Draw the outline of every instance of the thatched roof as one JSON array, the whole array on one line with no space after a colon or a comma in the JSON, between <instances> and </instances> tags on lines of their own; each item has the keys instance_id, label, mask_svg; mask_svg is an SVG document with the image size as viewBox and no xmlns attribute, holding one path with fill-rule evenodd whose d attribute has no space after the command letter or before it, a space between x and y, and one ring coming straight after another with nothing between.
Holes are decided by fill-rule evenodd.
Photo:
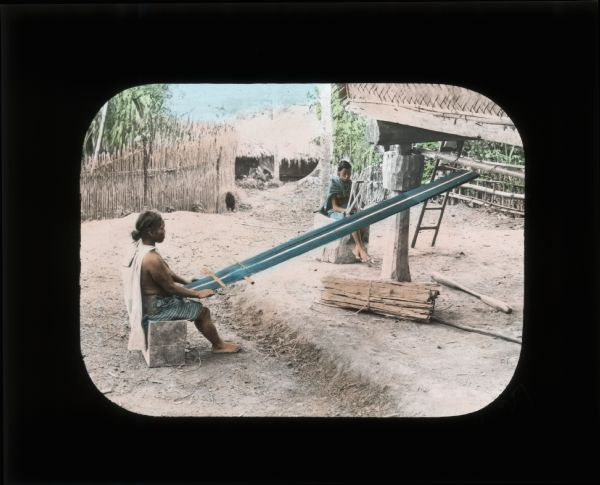
<instances>
[{"instance_id":1,"label":"thatched roof","mask_svg":"<svg viewBox=\"0 0 600 485\"><path fill-rule=\"evenodd\" d=\"M264 144L254 143L247 141L243 143L238 143L238 147L236 153L236 157L260 158L263 157L273 156L274 153L272 149L263 145Z\"/></svg>"},{"instance_id":2,"label":"thatched roof","mask_svg":"<svg viewBox=\"0 0 600 485\"><path fill-rule=\"evenodd\" d=\"M267 155L274 155L278 160L285 159L321 159L323 150L315 143L322 134L322 125L315 113L310 110L308 106L293 106L272 111L268 111L239 118L232 121L238 135L238 145L237 156L256 157Z\"/></svg>"},{"instance_id":3,"label":"thatched roof","mask_svg":"<svg viewBox=\"0 0 600 485\"><path fill-rule=\"evenodd\" d=\"M370 118L428 130L522 146L521 138L512 121L498 105L488 98L476 92L456 86L439 84L351 83L340 85L342 98L346 104L346 109Z\"/></svg>"}]
</instances>

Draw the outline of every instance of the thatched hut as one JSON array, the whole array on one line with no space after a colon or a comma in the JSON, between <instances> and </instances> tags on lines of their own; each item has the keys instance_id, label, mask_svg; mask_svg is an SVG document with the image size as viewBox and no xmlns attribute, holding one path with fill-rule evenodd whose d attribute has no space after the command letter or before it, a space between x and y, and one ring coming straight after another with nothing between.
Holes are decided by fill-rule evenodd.
<instances>
[{"instance_id":1,"label":"thatched hut","mask_svg":"<svg viewBox=\"0 0 600 485\"><path fill-rule=\"evenodd\" d=\"M322 124L308 106L294 106L276 110L263 112L239 118L233 121L239 140L235 164L235 175L237 180L250 173L252 169L259 167L269 171L276 180L286 181L297 180L306 176L316 168L322 156L322 150L319 145L322 133Z\"/></svg>"},{"instance_id":2,"label":"thatched hut","mask_svg":"<svg viewBox=\"0 0 600 485\"><path fill-rule=\"evenodd\" d=\"M272 150L261 144L245 142L242 144L239 143L235 158L235 179L241 179L251 174L254 169L260 169L274 175L274 154Z\"/></svg>"}]
</instances>

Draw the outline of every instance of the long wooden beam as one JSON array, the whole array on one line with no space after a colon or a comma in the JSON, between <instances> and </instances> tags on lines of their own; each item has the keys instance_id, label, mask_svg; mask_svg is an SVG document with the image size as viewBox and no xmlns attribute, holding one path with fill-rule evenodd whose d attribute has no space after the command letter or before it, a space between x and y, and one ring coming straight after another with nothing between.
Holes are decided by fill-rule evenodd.
<instances>
[{"instance_id":1,"label":"long wooden beam","mask_svg":"<svg viewBox=\"0 0 600 485\"><path fill-rule=\"evenodd\" d=\"M471 115L444 113L411 107L411 108L380 103L349 100L346 108L350 111L365 117L386 121L469 138L476 138L519 146L524 146L519 134L512 122L508 120L497 120Z\"/></svg>"},{"instance_id":2,"label":"long wooden beam","mask_svg":"<svg viewBox=\"0 0 600 485\"><path fill-rule=\"evenodd\" d=\"M425 200L450 190L455 187L478 177L477 173L470 171L458 171L386 200L353 215L324 226L318 227L253 257L215 272L224 284L229 284L276 265L340 238L367 226L405 210ZM204 276L195 280L185 286L194 290L209 289L216 289L219 285L213 277Z\"/></svg>"},{"instance_id":3,"label":"long wooden beam","mask_svg":"<svg viewBox=\"0 0 600 485\"><path fill-rule=\"evenodd\" d=\"M523 200L525 199L525 195L523 194L514 193L501 191L490 188L472 184L465 183L461 187L477 191L512 199Z\"/></svg>"},{"instance_id":4,"label":"long wooden beam","mask_svg":"<svg viewBox=\"0 0 600 485\"><path fill-rule=\"evenodd\" d=\"M419 149L414 150L429 158L438 158L447 162L454 163L486 172L495 173L506 175L525 180L525 174L521 171L507 169L497 165L489 165L482 162L464 157L458 157L447 154L429 150Z\"/></svg>"},{"instance_id":5,"label":"long wooden beam","mask_svg":"<svg viewBox=\"0 0 600 485\"><path fill-rule=\"evenodd\" d=\"M465 140L469 138L451 134L438 132L421 128L390 122L372 119L367 122L367 130L369 143L376 145L381 145L387 147L395 144L428 142L435 141Z\"/></svg>"}]
</instances>

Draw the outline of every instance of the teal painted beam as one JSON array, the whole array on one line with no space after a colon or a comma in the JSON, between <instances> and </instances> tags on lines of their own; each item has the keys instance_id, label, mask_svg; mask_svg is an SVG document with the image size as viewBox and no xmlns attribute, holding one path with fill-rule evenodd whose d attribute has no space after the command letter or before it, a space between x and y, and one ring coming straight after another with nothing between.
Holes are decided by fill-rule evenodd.
<instances>
[{"instance_id":1,"label":"teal painted beam","mask_svg":"<svg viewBox=\"0 0 600 485\"><path fill-rule=\"evenodd\" d=\"M427 199L443 193L478 177L477 173L465 170L455 172L381 202L371 207L338 221L334 221L330 224L308 231L277 246L245 260L218 270L214 273L226 284L230 284L240 280L245 277L259 272L336 240L359 229L384 219L420 203ZM210 289L216 289L221 286L212 278L207 276L196 279L185 286L193 290Z\"/></svg>"}]
</instances>

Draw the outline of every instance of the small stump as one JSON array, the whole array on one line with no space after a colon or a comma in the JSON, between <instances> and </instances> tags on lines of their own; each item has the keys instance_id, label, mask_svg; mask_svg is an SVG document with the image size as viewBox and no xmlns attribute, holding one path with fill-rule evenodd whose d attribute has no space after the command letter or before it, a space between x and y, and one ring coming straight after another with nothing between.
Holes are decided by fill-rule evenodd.
<instances>
[{"instance_id":1,"label":"small stump","mask_svg":"<svg viewBox=\"0 0 600 485\"><path fill-rule=\"evenodd\" d=\"M176 321L149 321L148 325L147 336L148 345L147 350L141 351L148 366L149 367L156 367L175 366L185 364L185 348L187 336L187 320L178 320Z\"/></svg>"},{"instance_id":2,"label":"small stump","mask_svg":"<svg viewBox=\"0 0 600 485\"><path fill-rule=\"evenodd\" d=\"M319 256L317 256L317 260L337 264L346 264L359 262L352 252L355 246L354 238L349 234L324 246ZM334 222L334 220L320 213L315 213L313 228L317 228ZM368 252L369 232L369 226L361 229L362 233L362 240Z\"/></svg>"}]
</instances>

